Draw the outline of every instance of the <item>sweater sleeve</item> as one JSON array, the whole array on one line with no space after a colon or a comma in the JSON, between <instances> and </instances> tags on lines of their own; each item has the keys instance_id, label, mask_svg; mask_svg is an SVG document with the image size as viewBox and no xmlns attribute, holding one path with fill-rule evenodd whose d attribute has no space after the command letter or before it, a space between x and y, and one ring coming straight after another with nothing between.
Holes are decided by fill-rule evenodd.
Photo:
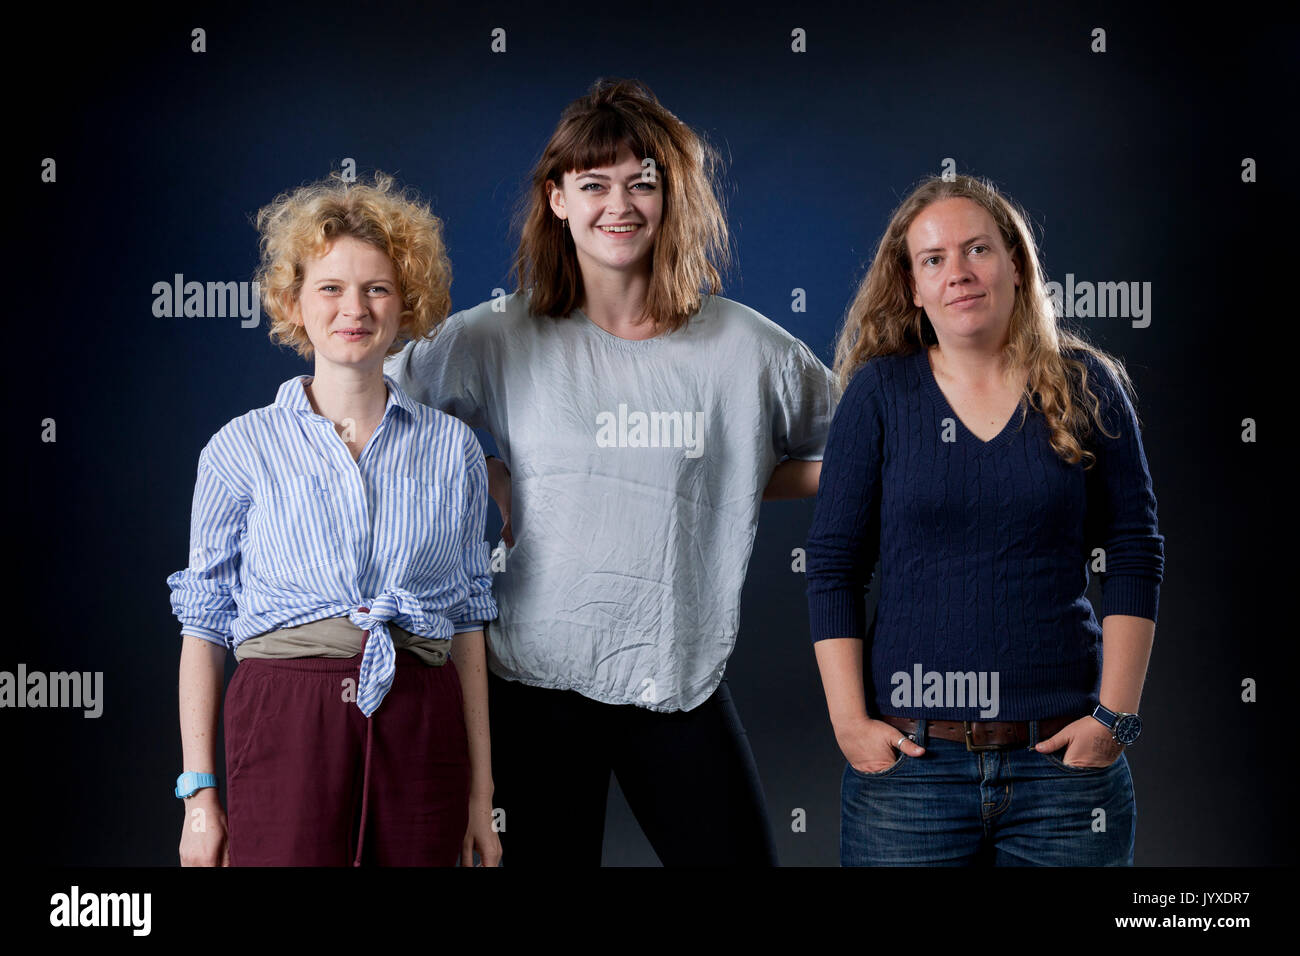
<instances>
[{"instance_id":1,"label":"sweater sleeve","mask_svg":"<svg viewBox=\"0 0 1300 956\"><path fill-rule=\"evenodd\" d=\"M1102 577L1102 598L1099 619L1115 613L1156 620L1164 565L1164 537L1158 533L1155 495L1135 411L1123 388L1110 372L1088 356L1088 386L1098 397L1107 436L1094 424L1087 446L1098 458L1088 472L1086 538L1090 558L1093 548L1102 547L1105 561Z\"/></svg>"},{"instance_id":2,"label":"sweater sleeve","mask_svg":"<svg viewBox=\"0 0 1300 956\"><path fill-rule=\"evenodd\" d=\"M834 638L866 638L864 597L879 553L881 482L884 426L878 364L869 361L851 380L834 415L827 438L814 517L807 544L807 583L812 641Z\"/></svg>"}]
</instances>

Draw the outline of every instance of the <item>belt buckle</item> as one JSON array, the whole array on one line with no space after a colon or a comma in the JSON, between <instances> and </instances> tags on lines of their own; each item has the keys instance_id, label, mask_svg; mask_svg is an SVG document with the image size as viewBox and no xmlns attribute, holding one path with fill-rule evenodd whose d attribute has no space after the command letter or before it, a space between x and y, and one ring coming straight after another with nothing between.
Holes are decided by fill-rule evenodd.
<instances>
[{"instance_id":1,"label":"belt buckle","mask_svg":"<svg viewBox=\"0 0 1300 956\"><path fill-rule=\"evenodd\" d=\"M973 742L973 736L972 731L974 722L970 721L962 721L965 737L965 744L967 751L976 752L992 751L1002 749L1001 745L997 744L987 745L975 745Z\"/></svg>"}]
</instances>

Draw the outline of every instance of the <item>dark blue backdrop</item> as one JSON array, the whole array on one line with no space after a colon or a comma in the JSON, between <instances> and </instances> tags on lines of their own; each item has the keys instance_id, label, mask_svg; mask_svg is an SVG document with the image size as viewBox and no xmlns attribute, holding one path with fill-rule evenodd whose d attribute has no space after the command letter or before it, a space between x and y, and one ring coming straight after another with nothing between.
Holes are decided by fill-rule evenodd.
<instances>
[{"instance_id":1,"label":"dark blue backdrop","mask_svg":"<svg viewBox=\"0 0 1300 956\"><path fill-rule=\"evenodd\" d=\"M6 856L41 863L175 864L182 814L170 791L180 765L175 686L180 641L163 579L186 562L190 498L199 448L229 418L272 401L278 382L310 368L234 318L155 318L154 282L248 280L257 258L251 214L281 190L323 176L348 156L417 188L446 222L458 309L509 285L510 219L527 173L563 107L600 75L638 76L727 157L727 198L739 261L724 290L806 340L827 362L841 317L893 206L916 180L952 157L959 171L989 175L1026 206L1039 227L1050 277L1152 283L1151 325L1139 330L1122 318L1079 320L1090 339L1126 360L1136 384L1168 558L1159 625L1143 707L1147 733L1131 755L1139 809L1137 861L1145 865L1281 863L1282 799L1267 728L1280 726L1291 637L1270 620L1282 579L1280 502L1268 487L1282 436L1269 360L1276 328L1288 322L1291 261L1288 110L1294 98L1292 25L1242 18L1202 24L1114 4L860 9L802 2L764 7L628 5L365 8L236 14L211 5L134 21L103 13L68 24L42 9L10 37L48 67L12 77L11 177L11 356L5 407L20 436L6 475L12 509L10 614L0 669L104 671L104 716L94 721L70 711L3 710L6 819L23 821L5 839ZM803 576L790 570L812 515L811 501L765 505L728 677L757 754L784 864L836 865L840 756L832 736L808 635ZM655 862L617 793L611 797L606 862ZM1261 681L1260 703L1241 702L1242 679ZM1242 418L1258 420L1260 442L1241 442ZM1257 159L1259 182L1242 183L1243 158ZM207 52L190 52L192 28L206 29ZM1090 52L1092 28L1106 29L1107 52ZM57 160L57 182L39 181L43 158ZM807 290L807 312L791 312L792 288ZM792 29L807 31L807 53L791 52ZM494 27L506 29L506 53L489 50ZM807 833L790 829L794 809L807 811ZM41 441L43 420L56 421L57 442Z\"/></svg>"}]
</instances>

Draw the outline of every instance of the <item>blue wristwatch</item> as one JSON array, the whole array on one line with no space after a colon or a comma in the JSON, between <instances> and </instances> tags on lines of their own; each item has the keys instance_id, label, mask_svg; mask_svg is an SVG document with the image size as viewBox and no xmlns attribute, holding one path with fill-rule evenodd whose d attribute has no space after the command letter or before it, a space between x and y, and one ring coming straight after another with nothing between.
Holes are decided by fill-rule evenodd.
<instances>
[{"instance_id":1,"label":"blue wristwatch","mask_svg":"<svg viewBox=\"0 0 1300 956\"><path fill-rule=\"evenodd\" d=\"M1132 745L1139 738L1142 728L1142 720L1137 714L1114 712L1103 706L1099 703L1091 715L1110 730L1113 738L1116 742L1124 746Z\"/></svg>"},{"instance_id":2,"label":"blue wristwatch","mask_svg":"<svg viewBox=\"0 0 1300 956\"><path fill-rule=\"evenodd\" d=\"M186 798L191 796L199 790L208 787L217 787L217 779L215 775L210 773L184 772L177 779L175 794L177 798Z\"/></svg>"}]
</instances>

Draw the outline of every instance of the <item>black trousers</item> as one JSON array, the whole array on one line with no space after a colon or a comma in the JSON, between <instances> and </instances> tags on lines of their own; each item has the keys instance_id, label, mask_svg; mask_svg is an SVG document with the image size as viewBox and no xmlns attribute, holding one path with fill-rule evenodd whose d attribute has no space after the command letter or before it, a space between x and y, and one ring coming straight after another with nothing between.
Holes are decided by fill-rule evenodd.
<instances>
[{"instance_id":1,"label":"black trousers","mask_svg":"<svg viewBox=\"0 0 1300 956\"><path fill-rule=\"evenodd\" d=\"M724 679L707 701L689 712L658 713L633 705L604 704L573 691L537 688L488 674L493 773L504 866L600 866L610 774L614 773L633 813L663 866L775 866L778 860L754 756Z\"/></svg>"}]
</instances>

